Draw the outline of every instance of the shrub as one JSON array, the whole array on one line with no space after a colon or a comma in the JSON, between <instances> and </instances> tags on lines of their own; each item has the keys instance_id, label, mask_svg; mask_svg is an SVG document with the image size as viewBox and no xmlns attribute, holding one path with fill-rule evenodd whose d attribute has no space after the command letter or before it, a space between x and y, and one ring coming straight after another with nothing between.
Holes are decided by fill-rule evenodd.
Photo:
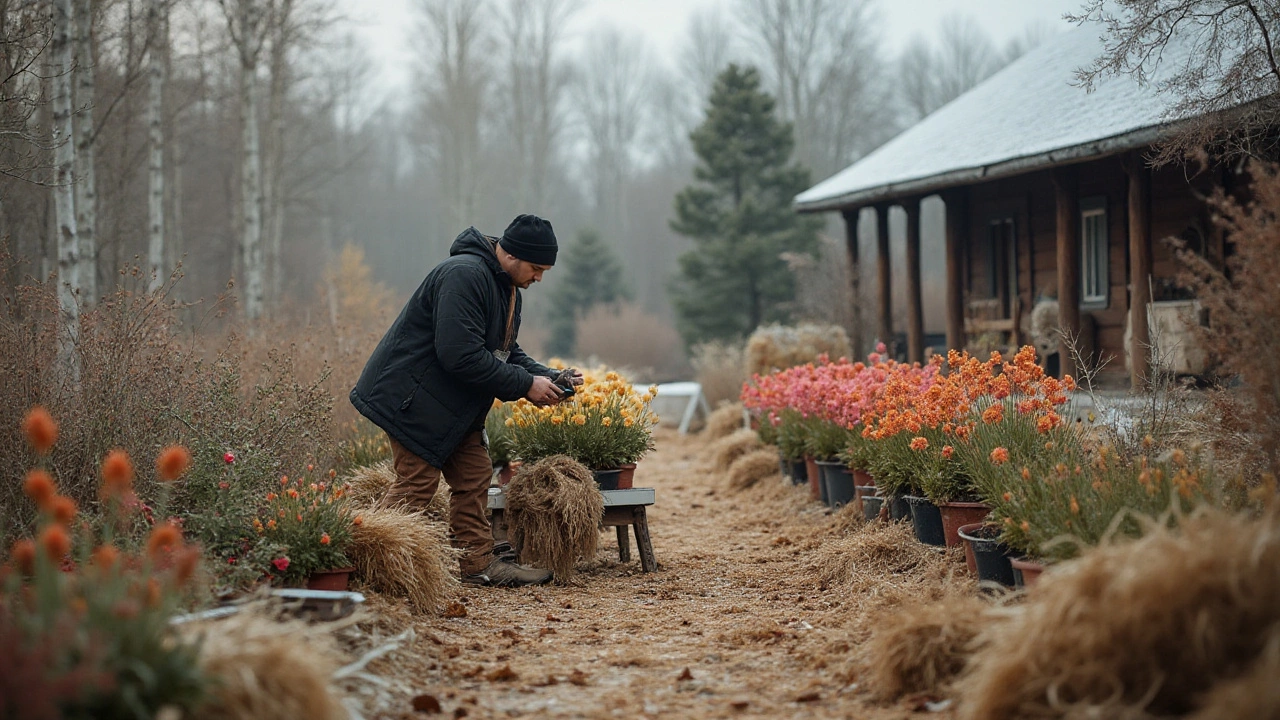
<instances>
[{"instance_id":1,"label":"shrub","mask_svg":"<svg viewBox=\"0 0 1280 720\"><path fill-rule=\"evenodd\" d=\"M696 380L700 385L705 398L712 407L718 407L723 403L737 400L748 376L745 370L744 349L743 344L718 341L693 345L691 362Z\"/></svg>"},{"instance_id":2,"label":"shrub","mask_svg":"<svg viewBox=\"0 0 1280 720\"><path fill-rule=\"evenodd\" d=\"M778 370L817 361L823 355L833 358L842 358L852 355L846 331L841 326L806 323L795 326L771 325L757 328L746 341L746 370L747 375L768 373Z\"/></svg>"},{"instance_id":3,"label":"shrub","mask_svg":"<svg viewBox=\"0 0 1280 720\"><path fill-rule=\"evenodd\" d=\"M630 369L629 374L649 381L658 382L689 377L690 367L685 355L682 339L672 324L632 303L621 302L609 305L596 305L576 322L576 355L610 366Z\"/></svg>"}]
</instances>

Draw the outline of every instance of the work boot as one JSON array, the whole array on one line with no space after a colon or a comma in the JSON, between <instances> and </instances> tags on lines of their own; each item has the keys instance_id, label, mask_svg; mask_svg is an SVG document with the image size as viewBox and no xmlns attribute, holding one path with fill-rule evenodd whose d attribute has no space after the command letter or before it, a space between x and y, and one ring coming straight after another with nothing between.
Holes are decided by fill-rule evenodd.
<instances>
[{"instance_id":1,"label":"work boot","mask_svg":"<svg viewBox=\"0 0 1280 720\"><path fill-rule=\"evenodd\" d=\"M496 541L493 547L492 554L496 557L507 560L514 563L518 561L518 555L508 541Z\"/></svg>"},{"instance_id":2,"label":"work boot","mask_svg":"<svg viewBox=\"0 0 1280 720\"><path fill-rule=\"evenodd\" d=\"M462 583L469 585L508 587L546 584L552 577L552 572L518 564L504 557L495 557L485 569L479 573L473 574L464 574L461 579Z\"/></svg>"}]
</instances>

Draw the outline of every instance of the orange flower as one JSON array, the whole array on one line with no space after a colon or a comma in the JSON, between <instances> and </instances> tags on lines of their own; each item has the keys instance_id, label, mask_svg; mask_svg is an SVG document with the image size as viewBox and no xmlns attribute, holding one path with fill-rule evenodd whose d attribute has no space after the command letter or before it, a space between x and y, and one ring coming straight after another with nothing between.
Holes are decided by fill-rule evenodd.
<instances>
[{"instance_id":1,"label":"orange flower","mask_svg":"<svg viewBox=\"0 0 1280 720\"><path fill-rule=\"evenodd\" d=\"M1024 520L1020 524L1019 526L1023 532L1029 532L1030 526L1028 521Z\"/></svg>"},{"instance_id":2,"label":"orange flower","mask_svg":"<svg viewBox=\"0 0 1280 720\"><path fill-rule=\"evenodd\" d=\"M154 577L147 579L146 592L146 597L145 602L146 606L152 608L160 606L162 596L160 584Z\"/></svg>"},{"instance_id":3,"label":"orange flower","mask_svg":"<svg viewBox=\"0 0 1280 720\"><path fill-rule=\"evenodd\" d=\"M120 554L117 548L111 545L101 545L92 552L92 563L97 567L105 570L114 566L118 560Z\"/></svg>"},{"instance_id":4,"label":"orange flower","mask_svg":"<svg viewBox=\"0 0 1280 720\"><path fill-rule=\"evenodd\" d=\"M1021 470L1021 475L1022 479L1027 481L1031 480L1031 475L1030 471L1028 467L1024 466Z\"/></svg>"},{"instance_id":5,"label":"orange flower","mask_svg":"<svg viewBox=\"0 0 1280 720\"><path fill-rule=\"evenodd\" d=\"M10 556L16 566L23 574L30 575L34 573L34 565L36 554L35 544L29 539L22 539L17 541L13 544L10 552Z\"/></svg>"},{"instance_id":6,"label":"orange flower","mask_svg":"<svg viewBox=\"0 0 1280 720\"><path fill-rule=\"evenodd\" d=\"M331 541L329 534L325 531L320 538L320 544L325 545L329 545Z\"/></svg>"},{"instance_id":7,"label":"orange flower","mask_svg":"<svg viewBox=\"0 0 1280 720\"><path fill-rule=\"evenodd\" d=\"M157 472L160 479L164 481L174 481L183 475L190 467L192 460L190 452L184 447L180 445L173 445L164 449L157 458L156 463Z\"/></svg>"},{"instance_id":8,"label":"orange flower","mask_svg":"<svg viewBox=\"0 0 1280 720\"><path fill-rule=\"evenodd\" d=\"M71 523L77 513L77 507L75 502L71 498L59 495L53 499L51 507L51 512L56 522L66 525Z\"/></svg>"},{"instance_id":9,"label":"orange flower","mask_svg":"<svg viewBox=\"0 0 1280 720\"><path fill-rule=\"evenodd\" d=\"M266 524L266 528L270 530L276 529L277 523L275 519L270 519Z\"/></svg>"},{"instance_id":10,"label":"orange flower","mask_svg":"<svg viewBox=\"0 0 1280 720\"><path fill-rule=\"evenodd\" d=\"M1079 515L1080 509L1077 499L1074 495L1070 497L1070 511L1074 514Z\"/></svg>"},{"instance_id":11,"label":"orange flower","mask_svg":"<svg viewBox=\"0 0 1280 720\"><path fill-rule=\"evenodd\" d=\"M954 452L954 447L949 445L945 445L942 450L942 454L945 459L949 459L953 456Z\"/></svg>"},{"instance_id":12,"label":"orange flower","mask_svg":"<svg viewBox=\"0 0 1280 720\"><path fill-rule=\"evenodd\" d=\"M1003 493L1002 498L1005 502L1009 502L1012 500L1012 496L1010 492L1007 492Z\"/></svg>"},{"instance_id":13,"label":"orange flower","mask_svg":"<svg viewBox=\"0 0 1280 720\"><path fill-rule=\"evenodd\" d=\"M199 548L189 546L184 548L178 554L174 566L174 578L179 586L186 584L194 574L199 562L201 555Z\"/></svg>"},{"instance_id":14,"label":"orange flower","mask_svg":"<svg viewBox=\"0 0 1280 720\"><path fill-rule=\"evenodd\" d=\"M999 465L1008 462L1009 458L1009 453L1007 449L1003 447L997 447L990 453L990 461L994 464Z\"/></svg>"},{"instance_id":15,"label":"orange flower","mask_svg":"<svg viewBox=\"0 0 1280 720\"><path fill-rule=\"evenodd\" d=\"M352 521L354 526L361 526L363 523L363 519L362 515L356 515Z\"/></svg>"},{"instance_id":16,"label":"orange flower","mask_svg":"<svg viewBox=\"0 0 1280 720\"><path fill-rule=\"evenodd\" d=\"M928 448L929 444L927 439L921 436L917 436L910 441L910 448L915 451L922 451Z\"/></svg>"},{"instance_id":17,"label":"orange flower","mask_svg":"<svg viewBox=\"0 0 1280 720\"><path fill-rule=\"evenodd\" d=\"M46 511L51 510L51 505L57 494L55 484L52 478L45 470L35 469L28 472L23 487L24 493L35 502L40 509Z\"/></svg>"},{"instance_id":18,"label":"orange flower","mask_svg":"<svg viewBox=\"0 0 1280 720\"><path fill-rule=\"evenodd\" d=\"M24 418L22 425L23 432L29 444L41 455L46 455L58 439L58 426L49 413L44 407L37 405L31 408Z\"/></svg>"},{"instance_id":19,"label":"orange flower","mask_svg":"<svg viewBox=\"0 0 1280 720\"><path fill-rule=\"evenodd\" d=\"M40 543L45 549L50 558L56 560L60 560L71 550L71 541L65 527L59 524L51 524L44 529L39 539Z\"/></svg>"},{"instance_id":20,"label":"orange flower","mask_svg":"<svg viewBox=\"0 0 1280 720\"><path fill-rule=\"evenodd\" d=\"M134 476L134 469L132 463L127 454L122 450L111 450L104 459L101 466L101 472L104 482L103 493L109 496L123 495L130 490Z\"/></svg>"},{"instance_id":21,"label":"orange flower","mask_svg":"<svg viewBox=\"0 0 1280 720\"><path fill-rule=\"evenodd\" d=\"M162 550L172 550L178 547L182 540L181 531L171 523L165 523L156 527L151 533L147 542L147 550L152 559L156 559Z\"/></svg>"},{"instance_id":22,"label":"orange flower","mask_svg":"<svg viewBox=\"0 0 1280 720\"><path fill-rule=\"evenodd\" d=\"M1002 421L1003 417L1003 406L999 404L993 404L983 412L982 417L985 424L996 424Z\"/></svg>"}]
</instances>

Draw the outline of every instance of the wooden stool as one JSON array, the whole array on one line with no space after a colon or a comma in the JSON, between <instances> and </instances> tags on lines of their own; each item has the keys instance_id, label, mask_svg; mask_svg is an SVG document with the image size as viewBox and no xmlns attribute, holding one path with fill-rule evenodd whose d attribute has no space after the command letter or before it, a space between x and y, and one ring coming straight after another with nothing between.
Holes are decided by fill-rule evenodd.
<instances>
[{"instance_id":1,"label":"wooden stool","mask_svg":"<svg viewBox=\"0 0 1280 720\"><path fill-rule=\"evenodd\" d=\"M642 570L646 572L656 571L657 565L647 522L646 507L655 504L655 490L651 488L632 488L619 490L601 490L604 500L603 527L615 527L619 551L620 561L628 562L632 559L628 531L629 526L634 529ZM493 537L497 540L507 540L507 530L505 519L506 498L501 488L490 487L488 497L488 507L492 514Z\"/></svg>"}]
</instances>

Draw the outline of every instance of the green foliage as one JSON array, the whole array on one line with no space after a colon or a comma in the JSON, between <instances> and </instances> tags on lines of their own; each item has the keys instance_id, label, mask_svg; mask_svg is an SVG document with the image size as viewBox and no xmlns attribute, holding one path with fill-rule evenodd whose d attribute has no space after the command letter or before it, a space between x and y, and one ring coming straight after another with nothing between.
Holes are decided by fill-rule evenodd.
<instances>
[{"instance_id":1,"label":"green foliage","mask_svg":"<svg viewBox=\"0 0 1280 720\"><path fill-rule=\"evenodd\" d=\"M388 437L384 431L362 416L346 426L345 436L340 440L336 456L335 469L339 475L344 475L357 468L368 467L392 458L392 454Z\"/></svg>"},{"instance_id":2,"label":"green foliage","mask_svg":"<svg viewBox=\"0 0 1280 720\"><path fill-rule=\"evenodd\" d=\"M841 451L848 446L850 431L835 423L812 416L801 421L805 438L804 445L806 453L820 460L836 459Z\"/></svg>"},{"instance_id":3,"label":"green foliage","mask_svg":"<svg viewBox=\"0 0 1280 720\"><path fill-rule=\"evenodd\" d=\"M629 292L622 281L622 268L613 249L603 241L598 233L584 228L562 254L560 276L551 290L548 324L552 334L548 341L548 350L552 355L572 356L576 348L576 323L597 305L615 303L629 298Z\"/></svg>"},{"instance_id":4,"label":"green foliage","mask_svg":"<svg viewBox=\"0 0 1280 720\"><path fill-rule=\"evenodd\" d=\"M761 90L758 70L732 65L719 75L712 91L705 120L690 136L699 161L694 175L700 184L687 187L676 196L673 230L692 239L694 248L679 258L680 274L670 289L683 336L687 343L744 337L763 322L788 320L787 304L795 299L794 279L781 256L785 252L816 253L820 218L797 215L791 208L792 199L810 185L808 170L788 163L794 144L791 126L774 117L775 100Z\"/></svg>"},{"instance_id":5,"label":"green foliage","mask_svg":"<svg viewBox=\"0 0 1280 720\"><path fill-rule=\"evenodd\" d=\"M300 585L315 571L330 570L350 566L350 561L345 552L352 540L353 512L342 487L313 479L309 473L290 482L287 477L281 478L278 490L267 493L262 514L253 522L253 527L265 542L285 550L288 555L273 557L267 571L287 585Z\"/></svg>"},{"instance_id":6,"label":"green foliage","mask_svg":"<svg viewBox=\"0 0 1280 720\"><path fill-rule=\"evenodd\" d=\"M494 466L500 466L509 463L516 458L511 430L505 422L512 417L511 406L506 403L495 402L495 406L491 409L486 417L485 430L488 440L488 450L491 461Z\"/></svg>"},{"instance_id":7,"label":"green foliage","mask_svg":"<svg viewBox=\"0 0 1280 720\"><path fill-rule=\"evenodd\" d=\"M776 444L782 456L789 461L797 461L803 459L807 452L806 443L807 436L803 418L799 412L789 409L785 409L778 413L776 425ZM762 425L768 422L767 417L762 421Z\"/></svg>"}]
</instances>

